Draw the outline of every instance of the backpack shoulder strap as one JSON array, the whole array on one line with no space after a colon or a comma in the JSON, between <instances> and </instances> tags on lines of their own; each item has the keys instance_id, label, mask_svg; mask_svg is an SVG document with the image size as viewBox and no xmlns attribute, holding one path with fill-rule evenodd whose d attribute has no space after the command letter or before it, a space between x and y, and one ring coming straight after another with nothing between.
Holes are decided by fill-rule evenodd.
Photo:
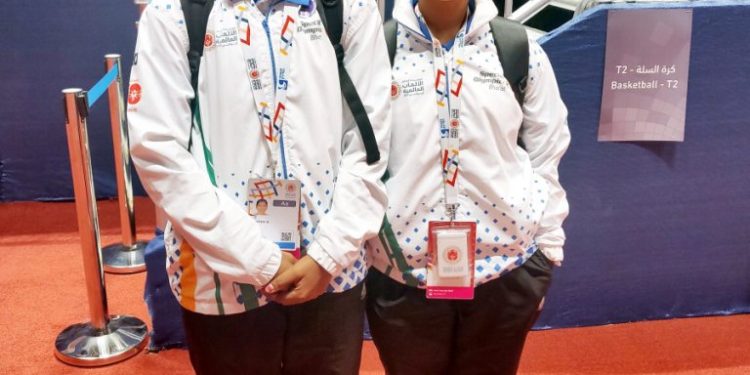
<instances>
[{"instance_id":1,"label":"backpack shoulder strap","mask_svg":"<svg viewBox=\"0 0 750 375\"><path fill-rule=\"evenodd\" d=\"M386 40L387 47L390 60L391 66L393 66L396 51L398 22L394 19L390 19L384 23L384 32Z\"/></svg>"},{"instance_id":2,"label":"backpack shoulder strap","mask_svg":"<svg viewBox=\"0 0 750 375\"><path fill-rule=\"evenodd\" d=\"M198 83L198 78L201 58L203 53L205 35L209 16L215 0L181 0L181 4L186 28L188 33L189 45L189 50L187 54L191 76L191 83L194 93L194 97L191 101L190 105L191 111L191 128L194 124L192 119L194 119L197 111ZM193 132L189 131L188 150L192 150L193 140ZM207 165L211 162L207 158ZM203 154L206 155L206 149ZM201 130L201 137L203 136Z\"/></svg>"},{"instance_id":3,"label":"backpack shoulder strap","mask_svg":"<svg viewBox=\"0 0 750 375\"><path fill-rule=\"evenodd\" d=\"M340 44L341 39L343 32L343 0L315 0L317 9L332 45Z\"/></svg>"},{"instance_id":4,"label":"backpack shoulder strap","mask_svg":"<svg viewBox=\"0 0 750 375\"><path fill-rule=\"evenodd\" d=\"M191 73L191 84L195 92L197 92L199 67L204 47L204 40L209 16L215 0L181 0L181 4L189 39L189 50L187 54Z\"/></svg>"},{"instance_id":5,"label":"backpack shoulder strap","mask_svg":"<svg viewBox=\"0 0 750 375\"><path fill-rule=\"evenodd\" d=\"M524 101L524 94L526 87L526 82L528 77L529 49L528 38L524 27L520 24L501 17L496 17L490 23L491 31L494 39L500 62L503 68L505 77L510 83L516 98L520 106L523 107Z\"/></svg>"},{"instance_id":6,"label":"backpack shoulder strap","mask_svg":"<svg viewBox=\"0 0 750 375\"><path fill-rule=\"evenodd\" d=\"M347 103L352 113L362 138L365 147L367 164L372 164L380 160L380 154L376 139L369 118L354 84L344 66L344 49L341 43L341 39L343 32L343 0L315 0L318 11L336 54L338 65L339 78L342 95Z\"/></svg>"}]
</instances>

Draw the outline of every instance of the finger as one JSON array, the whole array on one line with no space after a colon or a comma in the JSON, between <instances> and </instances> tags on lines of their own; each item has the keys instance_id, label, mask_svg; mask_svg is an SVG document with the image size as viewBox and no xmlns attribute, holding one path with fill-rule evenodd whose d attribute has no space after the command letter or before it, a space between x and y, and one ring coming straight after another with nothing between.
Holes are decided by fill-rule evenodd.
<instances>
[{"instance_id":1,"label":"finger","mask_svg":"<svg viewBox=\"0 0 750 375\"><path fill-rule=\"evenodd\" d=\"M284 251L282 254L283 260L288 262L292 264L294 264L298 261L297 260L291 253Z\"/></svg>"},{"instance_id":2,"label":"finger","mask_svg":"<svg viewBox=\"0 0 750 375\"><path fill-rule=\"evenodd\" d=\"M297 272L294 271L294 269L291 269L278 275L264 288L264 292L268 294L275 294L287 290L294 285L299 281L300 277Z\"/></svg>"},{"instance_id":3,"label":"finger","mask_svg":"<svg viewBox=\"0 0 750 375\"><path fill-rule=\"evenodd\" d=\"M285 291L281 291L272 295L267 293L266 297L268 300L279 304L286 305L288 298L288 294L291 292Z\"/></svg>"},{"instance_id":4,"label":"finger","mask_svg":"<svg viewBox=\"0 0 750 375\"><path fill-rule=\"evenodd\" d=\"M272 297L274 300L276 302L287 306L299 304L309 301L311 298L307 297L307 294L303 292L299 289L295 289L287 293L278 294Z\"/></svg>"}]
</instances>

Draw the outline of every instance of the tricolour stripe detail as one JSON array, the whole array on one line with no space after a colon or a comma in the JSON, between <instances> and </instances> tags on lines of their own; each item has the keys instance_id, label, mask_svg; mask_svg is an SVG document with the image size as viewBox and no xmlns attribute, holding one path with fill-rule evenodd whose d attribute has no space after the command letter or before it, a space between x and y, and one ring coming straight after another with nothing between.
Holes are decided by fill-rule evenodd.
<instances>
[{"instance_id":1,"label":"tricolour stripe detail","mask_svg":"<svg viewBox=\"0 0 750 375\"><path fill-rule=\"evenodd\" d=\"M195 255L191 246L185 241L183 241L180 246L180 250L179 263L181 268L182 274L180 278L180 287L181 291L180 296L180 304L189 311L196 311L196 307L195 294L197 282L197 277L195 269Z\"/></svg>"},{"instance_id":2,"label":"tricolour stripe detail","mask_svg":"<svg viewBox=\"0 0 750 375\"><path fill-rule=\"evenodd\" d=\"M217 305L219 315L225 315L224 307L223 304L221 296L221 282L218 274L214 272L215 294L216 305Z\"/></svg>"}]
</instances>

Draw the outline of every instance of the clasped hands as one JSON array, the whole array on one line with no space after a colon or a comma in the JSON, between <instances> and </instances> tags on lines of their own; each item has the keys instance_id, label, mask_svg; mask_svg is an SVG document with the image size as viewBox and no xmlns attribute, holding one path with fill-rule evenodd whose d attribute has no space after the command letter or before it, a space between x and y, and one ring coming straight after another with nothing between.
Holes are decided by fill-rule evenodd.
<instances>
[{"instance_id":1,"label":"clasped hands","mask_svg":"<svg viewBox=\"0 0 750 375\"><path fill-rule=\"evenodd\" d=\"M273 279L263 289L263 293L272 301L285 305L293 305L303 303L316 298L326 291L332 277L328 272L309 256L305 256L297 260L288 252L282 251L282 258L280 267Z\"/></svg>"}]
</instances>

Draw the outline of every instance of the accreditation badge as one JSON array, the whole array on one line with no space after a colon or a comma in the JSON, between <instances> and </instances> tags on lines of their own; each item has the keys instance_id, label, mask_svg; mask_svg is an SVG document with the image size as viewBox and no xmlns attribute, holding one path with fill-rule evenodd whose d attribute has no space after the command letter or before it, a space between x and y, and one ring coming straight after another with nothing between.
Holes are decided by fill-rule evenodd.
<instances>
[{"instance_id":1,"label":"accreditation badge","mask_svg":"<svg viewBox=\"0 0 750 375\"><path fill-rule=\"evenodd\" d=\"M426 297L430 299L452 299L469 300L474 298L474 271L476 240L476 222L446 222L434 221L429 223L429 233L428 242L429 262L427 268Z\"/></svg>"},{"instance_id":2,"label":"accreditation badge","mask_svg":"<svg viewBox=\"0 0 750 375\"><path fill-rule=\"evenodd\" d=\"M260 226L263 237L275 242L282 250L292 252L296 258L300 258L300 235L299 230L300 208L300 183L296 180L249 179L248 212Z\"/></svg>"}]
</instances>

